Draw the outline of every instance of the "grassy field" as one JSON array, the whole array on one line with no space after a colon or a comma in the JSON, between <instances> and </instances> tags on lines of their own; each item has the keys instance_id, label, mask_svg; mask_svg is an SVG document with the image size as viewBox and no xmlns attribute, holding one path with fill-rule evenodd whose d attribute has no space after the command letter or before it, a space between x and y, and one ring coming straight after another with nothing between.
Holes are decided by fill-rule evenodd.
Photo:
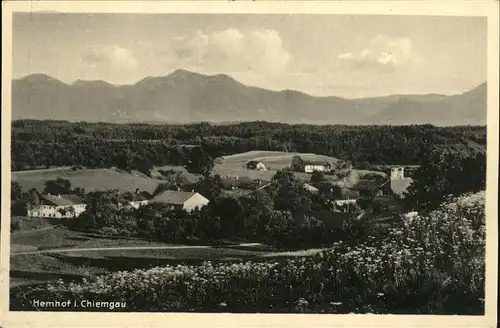
<instances>
[{"instance_id":1,"label":"grassy field","mask_svg":"<svg viewBox=\"0 0 500 328\"><path fill-rule=\"evenodd\" d=\"M67 179L71 182L72 186L84 188L87 192L92 191L97 191L115 189L122 191L128 191L133 192L138 188L143 191L153 192L161 180L138 176L122 171L115 169L83 169L73 170L70 168L63 167L59 168L25 171L20 171L12 172L12 180L20 183L24 190L35 188L39 191L43 190L46 181L55 179L59 177Z\"/></svg>"},{"instance_id":2,"label":"grassy field","mask_svg":"<svg viewBox=\"0 0 500 328\"><path fill-rule=\"evenodd\" d=\"M302 153L290 152L288 153L276 151L250 151L248 152L221 157L216 159L213 171L214 174L219 174L222 178L245 177L249 178L253 180L260 179L266 181L270 181L277 171L289 167L292 162L292 158L297 155L301 157L304 161L328 161L334 168L345 161L332 157L310 153ZM385 178L387 174L377 171L352 169L349 179L354 180L361 179L366 176L378 176ZM259 161L265 164L268 169L267 171L250 170L246 168L247 162L252 160ZM303 181L309 181L311 177L311 173L294 172L295 177ZM338 182L337 177L326 175L325 178L332 182Z\"/></svg>"},{"instance_id":3,"label":"grassy field","mask_svg":"<svg viewBox=\"0 0 500 328\"><path fill-rule=\"evenodd\" d=\"M270 181L277 171L288 167L292 162L293 156L299 155L304 161L328 161L334 166L340 162L338 159L331 157L309 153L289 153L274 151L250 151L248 152L225 156L216 159L213 173L221 175L223 177L247 177L251 179L260 179L266 181ZM264 163L268 169L267 171L250 170L246 168L246 163L251 160L255 160ZM310 180L310 174L298 172L294 174L301 180Z\"/></svg>"},{"instance_id":4,"label":"grassy field","mask_svg":"<svg viewBox=\"0 0 500 328\"><path fill-rule=\"evenodd\" d=\"M128 270L173 264L198 264L204 261L235 261L246 260L259 261L272 258L307 256L315 254L318 250L310 250L291 252L278 252L273 248L265 245L255 244L248 244L240 245L236 242L226 241L221 246L193 245L175 245L135 238L108 237L74 231L70 230L60 224L47 222L47 224L33 226L38 227L14 232L11 236L10 256L10 271L12 287L16 288L20 286L41 283L58 279L71 280L117 270Z\"/></svg>"}]
</instances>

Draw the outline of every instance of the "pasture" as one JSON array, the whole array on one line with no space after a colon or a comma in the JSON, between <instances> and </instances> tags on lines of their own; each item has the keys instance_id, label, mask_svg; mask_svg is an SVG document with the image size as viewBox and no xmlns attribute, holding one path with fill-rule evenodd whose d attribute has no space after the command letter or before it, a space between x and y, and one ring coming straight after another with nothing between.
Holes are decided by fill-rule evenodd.
<instances>
[{"instance_id":1,"label":"pasture","mask_svg":"<svg viewBox=\"0 0 500 328\"><path fill-rule=\"evenodd\" d=\"M77 187L84 188L86 192L111 190L115 189L124 192L134 192L137 188L142 191L153 192L157 186L163 180L149 178L135 175L114 168L106 169L80 169L74 170L67 167L37 170L25 171L16 171L12 172L12 180L18 182L22 186L23 190L29 190L35 188L39 191L43 191L45 186L45 182L49 180L53 180L59 177L70 180L72 187Z\"/></svg>"},{"instance_id":2,"label":"pasture","mask_svg":"<svg viewBox=\"0 0 500 328\"><path fill-rule=\"evenodd\" d=\"M12 287L48 282L59 279L70 280L76 280L98 274L119 270L129 270L174 264L198 264L204 261L236 261L245 260L260 261L272 258L310 256L318 251L278 252L272 247L259 244L242 244L232 241L226 241L214 246L199 243L195 245L170 244L137 238L103 236L71 230L55 222L48 221L47 225L39 228L13 232L11 236L10 255L10 272Z\"/></svg>"},{"instance_id":3,"label":"pasture","mask_svg":"<svg viewBox=\"0 0 500 328\"><path fill-rule=\"evenodd\" d=\"M260 179L266 181L271 180L278 170L287 168L291 165L293 156L299 155L305 161L327 161L334 167L343 161L332 157L310 153L281 152L277 151L250 151L248 152L221 157L216 159L213 171L214 174L218 174L222 177L247 177L253 180ZM268 171L262 171L247 169L245 164L252 160L259 161L266 165ZM296 177L302 180L306 181L310 180L310 174L307 173L295 172ZM335 178L327 176L327 178L332 180Z\"/></svg>"}]
</instances>

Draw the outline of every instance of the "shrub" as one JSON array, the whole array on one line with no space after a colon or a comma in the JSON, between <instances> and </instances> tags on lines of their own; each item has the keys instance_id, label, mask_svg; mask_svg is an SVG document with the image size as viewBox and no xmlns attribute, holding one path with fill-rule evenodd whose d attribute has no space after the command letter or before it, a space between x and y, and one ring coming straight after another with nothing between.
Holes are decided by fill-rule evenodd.
<instances>
[{"instance_id":1,"label":"shrub","mask_svg":"<svg viewBox=\"0 0 500 328\"><path fill-rule=\"evenodd\" d=\"M425 216L417 216L391 231L385 239L379 240L371 238L366 242L358 245L350 245L338 242L330 249L309 257L277 261L230 263L206 263L197 266L181 265L113 273L78 283L65 283L61 281L39 289L35 288L27 295L55 299L70 295L73 299L114 299L128 302L128 311L264 312L397 313L423 313L434 314L443 313L478 314L483 313L484 285L484 257L485 235L484 191L477 194L466 195L442 205L440 209ZM21 306L26 296L14 294L13 305ZM287 215L274 218L281 223Z\"/></svg>"}]
</instances>

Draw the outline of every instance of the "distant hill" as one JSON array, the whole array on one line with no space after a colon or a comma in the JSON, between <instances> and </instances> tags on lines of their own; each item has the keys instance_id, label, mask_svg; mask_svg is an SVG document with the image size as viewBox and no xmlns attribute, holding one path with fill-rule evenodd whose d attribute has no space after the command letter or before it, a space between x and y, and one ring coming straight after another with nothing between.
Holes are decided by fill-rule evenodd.
<instances>
[{"instance_id":1,"label":"distant hill","mask_svg":"<svg viewBox=\"0 0 500 328\"><path fill-rule=\"evenodd\" d=\"M12 97L13 119L47 119L98 122L175 122L180 123L206 121L217 123L251 121L278 121L286 123L329 124L406 124L427 123L439 125L452 125L465 124L484 125L486 121L486 83L462 94L448 96L435 94L421 95L395 95L384 97L357 99L345 99L337 97L316 97L293 90L273 91L247 86L224 74L208 76L183 70L177 70L169 75L161 77L148 77L132 85L116 86L103 81L87 81L79 80L70 85L43 74L36 74L12 81Z\"/></svg>"}]
</instances>

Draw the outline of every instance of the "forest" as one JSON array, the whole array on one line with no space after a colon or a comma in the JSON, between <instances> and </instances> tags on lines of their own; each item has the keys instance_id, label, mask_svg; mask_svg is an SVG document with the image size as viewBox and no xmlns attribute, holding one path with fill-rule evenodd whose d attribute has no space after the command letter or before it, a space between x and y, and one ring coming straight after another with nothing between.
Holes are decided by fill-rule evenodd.
<instances>
[{"instance_id":1,"label":"forest","mask_svg":"<svg viewBox=\"0 0 500 328\"><path fill-rule=\"evenodd\" d=\"M486 152L486 126L464 126L440 127L429 125L389 126L303 125L294 125L264 122L251 122L223 125L204 123L179 125L127 124L95 123L58 121L18 120L12 123L11 167L13 171L58 166L68 166L81 165L89 168L112 167L134 167L140 165L188 165L194 146L200 146L211 158L253 150L267 150L315 153L351 161L357 167L388 164L411 165L421 164L422 152L429 147L440 149L453 150L467 156Z\"/></svg>"}]
</instances>

